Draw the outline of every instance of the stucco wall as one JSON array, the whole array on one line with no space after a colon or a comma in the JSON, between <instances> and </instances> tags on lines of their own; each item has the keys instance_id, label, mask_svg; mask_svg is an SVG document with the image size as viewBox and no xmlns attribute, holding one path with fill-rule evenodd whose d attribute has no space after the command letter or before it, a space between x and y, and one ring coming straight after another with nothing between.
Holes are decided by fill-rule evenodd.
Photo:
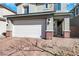
<instances>
[{"instance_id":1,"label":"stucco wall","mask_svg":"<svg viewBox=\"0 0 79 59\"><path fill-rule=\"evenodd\" d=\"M64 18L64 31L70 31L70 18Z\"/></svg>"},{"instance_id":2,"label":"stucco wall","mask_svg":"<svg viewBox=\"0 0 79 59\"><path fill-rule=\"evenodd\" d=\"M4 8L0 8L1 15L9 15L16 14Z\"/></svg>"},{"instance_id":3,"label":"stucco wall","mask_svg":"<svg viewBox=\"0 0 79 59\"><path fill-rule=\"evenodd\" d=\"M61 3L61 12L67 12L67 3Z\"/></svg>"},{"instance_id":4,"label":"stucco wall","mask_svg":"<svg viewBox=\"0 0 79 59\"><path fill-rule=\"evenodd\" d=\"M48 8L45 8L45 4L40 4L38 5L30 3L31 4L26 5L29 6L29 13L40 12L50 11L54 11L54 4L48 4ZM26 6L22 4L18 6L17 7L17 14L24 14L24 6Z\"/></svg>"},{"instance_id":5,"label":"stucco wall","mask_svg":"<svg viewBox=\"0 0 79 59\"><path fill-rule=\"evenodd\" d=\"M4 18L2 17L5 15L14 15L16 13L13 13L13 12L2 7L2 9L0 6L0 17Z\"/></svg>"},{"instance_id":6,"label":"stucco wall","mask_svg":"<svg viewBox=\"0 0 79 59\"><path fill-rule=\"evenodd\" d=\"M5 19L4 21L1 21L1 19L0 20L0 37L4 37L4 35L2 33L6 32L6 23L7 25L6 19L7 18L2 16L7 15L11 15L16 14L11 11L1 6L0 7L0 18L4 18L2 19Z\"/></svg>"},{"instance_id":7,"label":"stucco wall","mask_svg":"<svg viewBox=\"0 0 79 59\"><path fill-rule=\"evenodd\" d=\"M47 27L47 31L54 31L54 27L53 23L54 25L54 21L53 17L49 17L51 18L47 18L47 25L46 23ZM48 20L49 19L51 20ZM48 22L49 22L49 23L48 24Z\"/></svg>"},{"instance_id":8,"label":"stucco wall","mask_svg":"<svg viewBox=\"0 0 79 59\"><path fill-rule=\"evenodd\" d=\"M24 14L24 9L23 5L19 5L18 7L17 5L17 14Z\"/></svg>"},{"instance_id":9,"label":"stucco wall","mask_svg":"<svg viewBox=\"0 0 79 59\"><path fill-rule=\"evenodd\" d=\"M45 4L39 5L30 4L29 8L30 6L30 13L37 12L42 12L49 11L53 11L54 9L54 8L53 4L48 4L48 8L45 8Z\"/></svg>"},{"instance_id":10,"label":"stucco wall","mask_svg":"<svg viewBox=\"0 0 79 59\"><path fill-rule=\"evenodd\" d=\"M37 12L37 6L34 4L29 4L29 13ZM39 11L40 11L40 10L39 9Z\"/></svg>"},{"instance_id":11,"label":"stucco wall","mask_svg":"<svg viewBox=\"0 0 79 59\"><path fill-rule=\"evenodd\" d=\"M6 32L6 22L4 21L0 21L0 37L4 37L3 33Z\"/></svg>"}]
</instances>

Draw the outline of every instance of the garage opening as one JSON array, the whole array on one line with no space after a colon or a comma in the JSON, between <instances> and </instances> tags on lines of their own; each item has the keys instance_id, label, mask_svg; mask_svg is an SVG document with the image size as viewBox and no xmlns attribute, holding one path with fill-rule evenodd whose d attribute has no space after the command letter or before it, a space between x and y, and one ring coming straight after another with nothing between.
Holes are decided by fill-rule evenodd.
<instances>
[{"instance_id":1,"label":"garage opening","mask_svg":"<svg viewBox=\"0 0 79 59\"><path fill-rule=\"evenodd\" d=\"M36 38L45 38L45 29L46 31L45 24L45 19L30 19L22 20L24 19L20 20L14 20L13 23L13 32L12 33L13 37L23 37Z\"/></svg>"}]
</instances>

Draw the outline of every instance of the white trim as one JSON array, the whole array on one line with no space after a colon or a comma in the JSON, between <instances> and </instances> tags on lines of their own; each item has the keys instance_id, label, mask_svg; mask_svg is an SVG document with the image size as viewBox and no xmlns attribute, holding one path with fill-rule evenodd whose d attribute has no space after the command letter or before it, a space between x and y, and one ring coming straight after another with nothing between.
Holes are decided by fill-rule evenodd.
<instances>
[{"instance_id":1,"label":"white trim","mask_svg":"<svg viewBox=\"0 0 79 59\"><path fill-rule=\"evenodd\" d=\"M64 31L70 31L70 18L64 18Z\"/></svg>"},{"instance_id":2,"label":"white trim","mask_svg":"<svg viewBox=\"0 0 79 59\"><path fill-rule=\"evenodd\" d=\"M53 32L55 30L45 30L48 31L52 31Z\"/></svg>"},{"instance_id":3,"label":"white trim","mask_svg":"<svg viewBox=\"0 0 79 59\"><path fill-rule=\"evenodd\" d=\"M69 30L63 30L66 31L71 31Z\"/></svg>"}]
</instances>

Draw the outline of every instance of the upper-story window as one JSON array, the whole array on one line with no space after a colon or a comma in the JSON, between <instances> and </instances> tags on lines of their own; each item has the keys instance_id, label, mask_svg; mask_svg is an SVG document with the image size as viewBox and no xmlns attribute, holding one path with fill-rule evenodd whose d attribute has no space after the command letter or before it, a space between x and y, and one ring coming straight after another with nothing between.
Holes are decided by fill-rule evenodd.
<instances>
[{"instance_id":1,"label":"upper-story window","mask_svg":"<svg viewBox=\"0 0 79 59\"><path fill-rule=\"evenodd\" d=\"M46 2L45 7L48 8L48 3L47 4Z\"/></svg>"},{"instance_id":2,"label":"upper-story window","mask_svg":"<svg viewBox=\"0 0 79 59\"><path fill-rule=\"evenodd\" d=\"M55 11L60 11L61 9L61 3L56 3L55 6Z\"/></svg>"},{"instance_id":3,"label":"upper-story window","mask_svg":"<svg viewBox=\"0 0 79 59\"><path fill-rule=\"evenodd\" d=\"M28 6L24 8L24 14L29 14L29 6Z\"/></svg>"}]
</instances>

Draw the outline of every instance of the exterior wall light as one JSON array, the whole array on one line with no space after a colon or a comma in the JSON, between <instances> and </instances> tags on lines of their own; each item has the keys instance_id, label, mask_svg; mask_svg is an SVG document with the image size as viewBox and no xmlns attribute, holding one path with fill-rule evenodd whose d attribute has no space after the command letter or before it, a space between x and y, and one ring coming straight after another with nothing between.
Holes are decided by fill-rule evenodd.
<instances>
[{"instance_id":1,"label":"exterior wall light","mask_svg":"<svg viewBox=\"0 0 79 59\"><path fill-rule=\"evenodd\" d=\"M49 20L51 19L48 19L47 24L49 25L51 21Z\"/></svg>"}]
</instances>

